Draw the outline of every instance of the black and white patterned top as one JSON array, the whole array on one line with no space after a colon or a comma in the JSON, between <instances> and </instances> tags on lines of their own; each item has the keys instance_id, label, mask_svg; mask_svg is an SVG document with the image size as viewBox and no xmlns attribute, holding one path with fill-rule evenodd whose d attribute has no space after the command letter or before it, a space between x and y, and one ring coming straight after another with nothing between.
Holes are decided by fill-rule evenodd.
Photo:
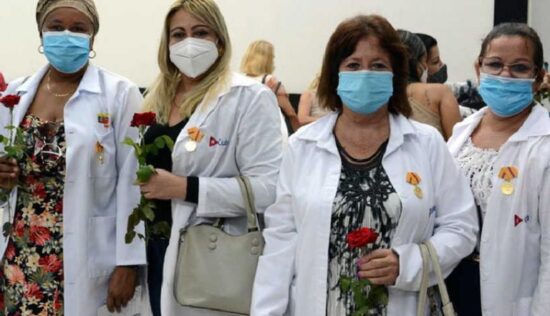
<instances>
[{"instance_id":1,"label":"black and white patterned top","mask_svg":"<svg viewBox=\"0 0 550 316\"><path fill-rule=\"evenodd\" d=\"M340 180L333 205L333 209L329 247L327 312L327 316L335 316L352 315L354 308L354 302L351 293L341 293L339 286L340 276L356 276L356 262L362 255L359 249L350 250L347 244L346 237L348 233L363 227L371 228L379 234L377 241L369 246L369 250L381 248L389 248L401 214L401 202L382 165L382 160L387 144L387 140L372 157L364 160L355 159L345 152L344 148L336 141L342 160L342 166ZM369 311L367 315L386 315L386 306L380 306Z\"/></svg>"}]
</instances>

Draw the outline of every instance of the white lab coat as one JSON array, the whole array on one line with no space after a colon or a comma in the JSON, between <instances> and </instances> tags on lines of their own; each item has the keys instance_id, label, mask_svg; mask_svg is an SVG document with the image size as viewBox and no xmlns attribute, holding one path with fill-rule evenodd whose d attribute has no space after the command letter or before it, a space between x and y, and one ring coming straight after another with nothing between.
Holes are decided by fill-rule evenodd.
<instances>
[{"instance_id":1,"label":"white lab coat","mask_svg":"<svg viewBox=\"0 0 550 316\"><path fill-rule=\"evenodd\" d=\"M95 315L100 305L105 304L109 277L116 265L146 265L145 242L137 240L129 245L124 242L128 216L139 200L139 189L133 185L137 164L130 146L121 143L125 137L137 138L137 129L130 127L131 118L141 105L142 97L137 87L127 80L93 65L89 65L77 90L64 107L64 121L67 145L66 154L66 171L63 204L64 300L64 315ZM32 76L11 82L5 94L20 94L21 100L14 110L15 124L20 124L33 100L37 89L48 68L46 65ZM8 135L4 128L9 122L9 113L4 107L0 107L0 134ZM97 121L100 112L110 113L111 124L106 128ZM3 222L12 221L17 193L14 189L11 201L11 219L5 210ZM104 164L99 164L95 147L98 141L104 146ZM148 308L148 294L144 289L140 302L144 302L144 315ZM1 254L5 253L7 239L0 235Z\"/></svg>"},{"instance_id":2,"label":"white lab coat","mask_svg":"<svg viewBox=\"0 0 550 316\"><path fill-rule=\"evenodd\" d=\"M173 225L165 260L161 299L161 308L163 316L183 315L215 315L215 313L181 307L174 298L174 279L180 230L188 226L211 221L219 217L228 217L224 229L233 234L242 234L246 232L246 213L239 186L234 177L241 175L249 177L254 191L256 208L260 212L275 201L275 186L282 155L282 138L280 126L279 108L272 92L256 81L234 73L229 86L214 100L208 104L200 105L177 138L172 154L174 175L199 177L199 192L198 205L176 199L172 200ZM186 152L185 143L189 140L187 128L198 127L204 135L195 152ZM219 143L212 146L214 140Z\"/></svg>"},{"instance_id":3,"label":"white lab coat","mask_svg":"<svg viewBox=\"0 0 550 316\"><path fill-rule=\"evenodd\" d=\"M536 105L520 129L501 147L494 167L493 188L487 204L487 210L483 224L480 249L481 302L484 316L508 316L549 315L550 311L550 125L549 112L539 105ZM485 108L455 126L452 137L448 140L448 146L453 156L457 156L462 147L479 123L488 108ZM500 191L503 180L498 177L500 168L513 165L519 169L519 177L512 182L516 191L510 196L505 195ZM515 219L522 219L516 226Z\"/></svg>"},{"instance_id":4,"label":"white lab coat","mask_svg":"<svg viewBox=\"0 0 550 316\"><path fill-rule=\"evenodd\" d=\"M341 160L332 132L339 113L332 113L301 129L290 138L289 147L283 158L277 189L277 201L264 212L267 227L264 231L266 247L259 261L253 293L252 316L277 316L282 315L313 316L326 315L328 253L330 229L333 204L341 174ZM388 315L411 316L416 315L418 291L421 283L422 261L418 244L429 239L433 244L439 256L443 274L448 275L458 262L473 250L478 230L473 198L465 178L460 174L439 133L431 127L411 121L400 115L390 115L390 138L382 163L396 191L401 199L403 210L391 247L399 254L400 272L395 285L388 288L389 292ZM422 179L420 186L424 194L422 200L415 196L412 185L406 183L406 173L415 171ZM435 284L435 274L430 272L430 283Z\"/></svg>"}]
</instances>

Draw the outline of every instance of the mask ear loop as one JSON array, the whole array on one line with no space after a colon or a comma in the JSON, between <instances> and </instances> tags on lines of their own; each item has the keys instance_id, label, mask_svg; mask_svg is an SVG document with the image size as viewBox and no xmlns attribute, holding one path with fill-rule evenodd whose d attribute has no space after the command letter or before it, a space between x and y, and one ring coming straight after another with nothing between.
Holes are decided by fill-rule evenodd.
<instances>
[{"instance_id":1,"label":"mask ear loop","mask_svg":"<svg viewBox=\"0 0 550 316\"><path fill-rule=\"evenodd\" d=\"M94 59L95 58L97 54L96 54L95 50L92 49L89 54L89 58L92 59Z\"/></svg>"}]
</instances>

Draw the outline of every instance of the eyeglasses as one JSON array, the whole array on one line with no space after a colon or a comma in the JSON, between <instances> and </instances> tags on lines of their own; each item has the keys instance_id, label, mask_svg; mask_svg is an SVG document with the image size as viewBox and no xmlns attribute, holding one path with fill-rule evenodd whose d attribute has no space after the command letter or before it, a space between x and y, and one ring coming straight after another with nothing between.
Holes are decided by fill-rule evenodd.
<instances>
[{"instance_id":1,"label":"eyeglasses","mask_svg":"<svg viewBox=\"0 0 550 316\"><path fill-rule=\"evenodd\" d=\"M488 74L493 75L500 75L504 70L506 67L513 78L531 78L536 67L527 63L505 64L497 60L490 60L483 59L481 62L481 71Z\"/></svg>"}]
</instances>

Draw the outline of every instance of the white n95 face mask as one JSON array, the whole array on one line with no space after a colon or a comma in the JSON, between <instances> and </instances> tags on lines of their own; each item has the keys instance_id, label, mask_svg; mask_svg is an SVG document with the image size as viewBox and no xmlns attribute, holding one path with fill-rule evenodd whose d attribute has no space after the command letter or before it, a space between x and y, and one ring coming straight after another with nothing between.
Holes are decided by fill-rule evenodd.
<instances>
[{"instance_id":1,"label":"white n95 face mask","mask_svg":"<svg viewBox=\"0 0 550 316\"><path fill-rule=\"evenodd\" d=\"M182 73L191 78L195 78L206 72L216 61L219 55L217 46L214 42L207 40L189 37L182 41L172 45L169 47L170 51L170 59Z\"/></svg>"}]
</instances>

